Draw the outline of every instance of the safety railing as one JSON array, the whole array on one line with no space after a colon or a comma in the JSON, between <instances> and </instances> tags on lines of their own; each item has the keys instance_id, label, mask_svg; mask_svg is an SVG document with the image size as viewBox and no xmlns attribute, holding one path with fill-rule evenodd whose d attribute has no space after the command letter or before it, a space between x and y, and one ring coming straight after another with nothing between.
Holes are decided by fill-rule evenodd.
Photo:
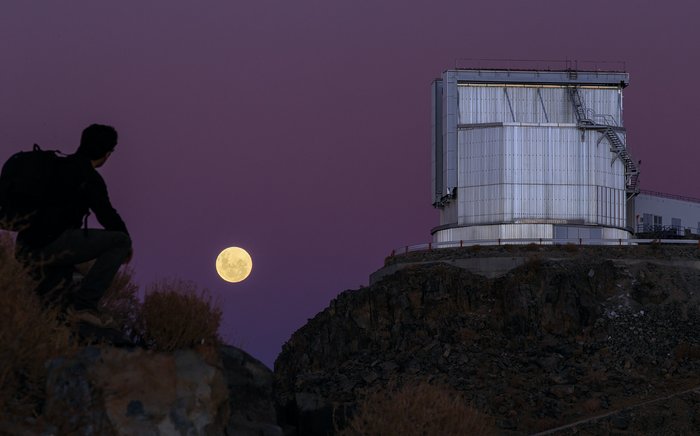
<instances>
[{"instance_id":1,"label":"safety railing","mask_svg":"<svg viewBox=\"0 0 700 436\"><path fill-rule=\"evenodd\" d=\"M700 238L700 229L696 228L676 225L657 225L640 223L636 225L635 233L638 234L650 235L656 238L662 238L668 236L670 240L679 237L690 237L692 236Z\"/></svg>"},{"instance_id":2,"label":"safety railing","mask_svg":"<svg viewBox=\"0 0 700 436\"><path fill-rule=\"evenodd\" d=\"M606 114L599 114L595 113L593 109L589 108L585 108L583 109L587 119L593 122L594 124L615 127L620 127L617 121L612 115Z\"/></svg>"},{"instance_id":3,"label":"safety railing","mask_svg":"<svg viewBox=\"0 0 700 436\"><path fill-rule=\"evenodd\" d=\"M530 245L555 245L568 246L572 245L623 246L629 246L655 244L699 245L700 248L700 240L688 239L639 239L635 238L625 239L604 239L582 238L518 238L516 239L469 240L424 243L422 244L409 245L392 250L391 255L399 255L411 252L428 251L446 248L458 248L480 246Z\"/></svg>"}]
</instances>

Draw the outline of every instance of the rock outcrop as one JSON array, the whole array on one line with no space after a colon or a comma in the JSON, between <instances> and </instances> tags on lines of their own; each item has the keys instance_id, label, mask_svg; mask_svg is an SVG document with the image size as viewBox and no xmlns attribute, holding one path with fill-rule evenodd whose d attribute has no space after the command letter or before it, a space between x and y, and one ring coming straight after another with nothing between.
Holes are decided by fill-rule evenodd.
<instances>
[{"instance_id":1,"label":"rock outcrop","mask_svg":"<svg viewBox=\"0 0 700 436\"><path fill-rule=\"evenodd\" d=\"M45 398L36 418L13 416L6 420L0 420L0 434L25 435L43 434L100 435L193 435L282 436L283 432L277 423L273 392L273 374L269 368L242 350L231 346L199 350L185 349L169 353L148 351L138 348L122 348L100 345L81 348L72 356L55 358L48 362Z\"/></svg>"},{"instance_id":2,"label":"rock outcrop","mask_svg":"<svg viewBox=\"0 0 700 436\"><path fill-rule=\"evenodd\" d=\"M282 429L276 425L277 421L273 388L273 372L259 361L244 351L231 346L225 346L220 349L225 377L229 392L229 407L231 411L231 415L227 428L227 434L241 436L283 436Z\"/></svg>"},{"instance_id":3,"label":"rock outcrop","mask_svg":"<svg viewBox=\"0 0 700 436\"><path fill-rule=\"evenodd\" d=\"M366 288L344 292L291 337L275 363L276 393L282 419L296 426L303 435L331 434L335 417L351 412L361 392L420 379L444 382L462 392L472 406L494 417L502 434L528 434L577 423L560 430L561 435L584 428L595 435L613 430L652 433L669 429L700 431L700 407L693 387L700 386L700 278L697 247L668 250L663 247L566 247L555 250L545 247L526 247L516 249L527 261L502 277L490 279L441 262L447 257L485 255L483 249L435 250L436 260L423 253L419 265L408 266ZM639 410L677 403L679 416L672 411L647 414ZM487 255L514 255L505 248L493 248ZM668 401L654 401L672 395Z\"/></svg>"},{"instance_id":4,"label":"rock outcrop","mask_svg":"<svg viewBox=\"0 0 700 436\"><path fill-rule=\"evenodd\" d=\"M205 361L200 354L192 350L185 350L172 353L155 353L137 349L129 350L110 347L86 347L73 358L57 358L50 363L44 419L53 425L58 434L100 435L104 434L143 435L174 434L224 434L229 414L228 392L223 374L219 369Z\"/></svg>"}]
</instances>

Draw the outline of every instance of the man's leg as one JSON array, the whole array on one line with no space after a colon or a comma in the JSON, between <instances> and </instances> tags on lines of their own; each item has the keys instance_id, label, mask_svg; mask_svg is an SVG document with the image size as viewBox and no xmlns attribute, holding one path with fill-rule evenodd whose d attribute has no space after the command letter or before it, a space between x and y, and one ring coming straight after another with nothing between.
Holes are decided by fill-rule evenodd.
<instances>
[{"instance_id":1,"label":"man's leg","mask_svg":"<svg viewBox=\"0 0 700 436\"><path fill-rule=\"evenodd\" d=\"M95 262L85 277L79 290L74 294L68 297L73 308L77 310L96 310L99 302L111 283L119 268L128 257L131 251L131 241L128 235L122 232L93 229L76 229L65 231L61 236L41 250L42 255L49 260L48 265L53 268L71 268L75 265L95 259Z\"/></svg>"}]
</instances>

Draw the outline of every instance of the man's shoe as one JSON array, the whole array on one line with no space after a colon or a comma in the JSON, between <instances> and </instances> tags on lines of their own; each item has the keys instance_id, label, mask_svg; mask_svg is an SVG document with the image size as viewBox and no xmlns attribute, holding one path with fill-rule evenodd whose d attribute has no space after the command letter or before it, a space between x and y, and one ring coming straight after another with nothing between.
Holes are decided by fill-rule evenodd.
<instances>
[{"instance_id":1,"label":"man's shoe","mask_svg":"<svg viewBox=\"0 0 700 436\"><path fill-rule=\"evenodd\" d=\"M115 321L108 315L100 313L94 310L86 309L79 310L72 307L67 308L67 319L73 323L78 323L80 322L103 328L117 328Z\"/></svg>"}]
</instances>

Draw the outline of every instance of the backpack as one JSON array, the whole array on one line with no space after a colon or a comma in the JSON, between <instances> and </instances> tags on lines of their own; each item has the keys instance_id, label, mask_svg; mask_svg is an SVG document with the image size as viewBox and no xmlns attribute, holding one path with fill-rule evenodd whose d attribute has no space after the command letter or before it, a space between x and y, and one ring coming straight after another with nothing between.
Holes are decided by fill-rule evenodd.
<instances>
[{"instance_id":1,"label":"backpack","mask_svg":"<svg viewBox=\"0 0 700 436\"><path fill-rule=\"evenodd\" d=\"M29 226L34 214L51 204L56 186L59 165L64 158L59 156L57 151L43 150L35 143L32 150L19 152L13 155L5 162L0 173L0 230L20 231Z\"/></svg>"}]
</instances>

